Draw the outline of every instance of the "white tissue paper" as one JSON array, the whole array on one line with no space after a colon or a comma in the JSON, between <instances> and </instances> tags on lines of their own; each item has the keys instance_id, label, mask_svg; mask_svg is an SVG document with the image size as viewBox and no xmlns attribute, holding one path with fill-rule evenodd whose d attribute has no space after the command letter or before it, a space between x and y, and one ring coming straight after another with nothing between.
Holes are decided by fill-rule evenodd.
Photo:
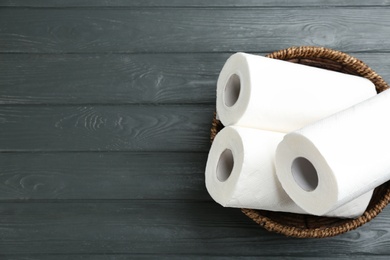
<instances>
[{"instance_id":1,"label":"white tissue paper","mask_svg":"<svg viewBox=\"0 0 390 260\"><path fill-rule=\"evenodd\" d=\"M279 211L305 214L306 212L295 204L286 193L283 189L276 176L274 165L274 157L276 148L278 144L283 138L284 134L280 133L250 128L232 126L223 128L216 136L209 153L205 172L206 186L209 193L214 200L225 207L247 208L268 210L273 211ZM362 214L366 208L370 200L373 191L371 191L342 207L326 214L327 216L348 217L355 217Z\"/></svg>"},{"instance_id":2,"label":"white tissue paper","mask_svg":"<svg viewBox=\"0 0 390 260\"><path fill-rule=\"evenodd\" d=\"M373 83L364 78L293 63L244 53L236 53L227 60L219 76L217 84L217 114L223 125L237 125L287 133L298 129L308 124L342 110L377 94Z\"/></svg>"},{"instance_id":3,"label":"white tissue paper","mask_svg":"<svg viewBox=\"0 0 390 260\"><path fill-rule=\"evenodd\" d=\"M344 204L389 180L390 176L390 91L387 90L363 102L294 132L287 134L278 146L276 153L276 165L277 175L284 189L297 204L309 213L321 215Z\"/></svg>"}]
</instances>

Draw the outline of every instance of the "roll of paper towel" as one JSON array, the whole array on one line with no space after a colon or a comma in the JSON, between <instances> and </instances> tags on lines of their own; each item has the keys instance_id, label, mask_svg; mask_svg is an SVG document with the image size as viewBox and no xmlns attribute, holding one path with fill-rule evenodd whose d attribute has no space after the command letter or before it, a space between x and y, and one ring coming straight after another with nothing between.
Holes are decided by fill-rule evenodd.
<instances>
[{"instance_id":1,"label":"roll of paper towel","mask_svg":"<svg viewBox=\"0 0 390 260\"><path fill-rule=\"evenodd\" d=\"M224 126L237 125L287 133L298 129L308 124L360 102L376 94L375 86L368 80L364 78L293 63L244 53L236 53L227 60L219 76L217 84L217 114Z\"/></svg>"},{"instance_id":2,"label":"roll of paper towel","mask_svg":"<svg viewBox=\"0 0 390 260\"><path fill-rule=\"evenodd\" d=\"M386 90L378 95L340 112L294 132L287 134L278 146L276 153L276 165L277 175L284 189L297 204L309 213L321 215L350 201L354 198L382 184L390 179L390 122L389 118L390 108L390 91Z\"/></svg>"},{"instance_id":3,"label":"roll of paper towel","mask_svg":"<svg viewBox=\"0 0 390 260\"><path fill-rule=\"evenodd\" d=\"M307 213L292 201L282 188L276 176L274 165L274 157L276 148L278 144L283 138L284 134L256 129L233 126L229 126L221 130L216 136L210 150L207 162L205 175L207 189L212 198L221 205L227 207L247 208L298 213ZM373 192L369 192L334 211L327 214L328 216L349 217L355 217L362 214L367 206Z\"/></svg>"}]
</instances>

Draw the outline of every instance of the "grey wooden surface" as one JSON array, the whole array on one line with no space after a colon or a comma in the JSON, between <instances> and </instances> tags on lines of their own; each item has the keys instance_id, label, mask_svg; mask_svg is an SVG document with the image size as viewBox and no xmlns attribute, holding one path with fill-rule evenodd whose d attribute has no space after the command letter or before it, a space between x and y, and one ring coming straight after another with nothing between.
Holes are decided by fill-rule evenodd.
<instances>
[{"instance_id":1,"label":"grey wooden surface","mask_svg":"<svg viewBox=\"0 0 390 260\"><path fill-rule=\"evenodd\" d=\"M388 259L390 252L390 209L386 209L374 220L358 229L333 238L321 239L294 239L265 231L243 215L239 210L223 208L211 200L204 186L204 169L207 157L210 122L215 104L215 85L219 71L227 57L237 51L263 54L290 46L309 45L324 46L347 52L363 60L390 82L390 1L338 1L334 0L254 1L179 1L157 0L113 1L5 0L0 3L0 259L184 259L247 257L314 259L320 258L361 259L369 258Z\"/></svg>"}]
</instances>

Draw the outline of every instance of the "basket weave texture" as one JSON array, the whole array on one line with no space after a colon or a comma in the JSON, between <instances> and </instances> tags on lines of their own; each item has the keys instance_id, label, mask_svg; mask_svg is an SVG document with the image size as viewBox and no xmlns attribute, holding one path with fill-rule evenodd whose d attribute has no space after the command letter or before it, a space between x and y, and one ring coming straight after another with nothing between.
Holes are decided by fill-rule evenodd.
<instances>
[{"instance_id":1,"label":"basket weave texture","mask_svg":"<svg viewBox=\"0 0 390 260\"><path fill-rule=\"evenodd\" d=\"M357 228L368 222L377 216L386 206L390 201L390 181L376 188L368 207L362 216L354 219L346 219L330 217L323 217L301 214L249 209L241 209L243 213L268 231L280 233L290 237L305 238L321 238L335 236ZM379 93L388 88L388 84L374 71L361 61L345 53L322 47L303 46L299 47L293 47L271 53L267 57L321 68L364 77L370 80L375 84L377 92ZM224 127L220 121L216 119L214 114L211 130L211 142L217 133Z\"/></svg>"}]
</instances>

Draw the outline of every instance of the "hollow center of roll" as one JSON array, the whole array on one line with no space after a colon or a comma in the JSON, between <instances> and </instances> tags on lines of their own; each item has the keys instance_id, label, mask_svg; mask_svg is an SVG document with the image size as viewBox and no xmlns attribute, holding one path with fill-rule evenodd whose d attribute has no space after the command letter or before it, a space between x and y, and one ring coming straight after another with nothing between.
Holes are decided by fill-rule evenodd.
<instances>
[{"instance_id":1,"label":"hollow center of roll","mask_svg":"<svg viewBox=\"0 0 390 260\"><path fill-rule=\"evenodd\" d=\"M221 154L217 165L217 168L216 172L218 180L222 182L226 181L230 176L234 165L234 158L231 150L229 149L225 149Z\"/></svg>"},{"instance_id":2,"label":"hollow center of roll","mask_svg":"<svg viewBox=\"0 0 390 260\"><path fill-rule=\"evenodd\" d=\"M241 88L241 85L239 76L235 74L232 74L229 79L225 87L224 92L224 102L227 107L230 107L234 105L237 101L239 97Z\"/></svg>"},{"instance_id":3,"label":"hollow center of roll","mask_svg":"<svg viewBox=\"0 0 390 260\"><path fill-rule=\"evenodd\" d=\"M313 191L318 185L318 175L317 171L313 165L310 161L303 157L299 157L294 160L292 164L291 169L292 174L295 181L303 190L308 191Z\"/></svg>"}]
</instances>

